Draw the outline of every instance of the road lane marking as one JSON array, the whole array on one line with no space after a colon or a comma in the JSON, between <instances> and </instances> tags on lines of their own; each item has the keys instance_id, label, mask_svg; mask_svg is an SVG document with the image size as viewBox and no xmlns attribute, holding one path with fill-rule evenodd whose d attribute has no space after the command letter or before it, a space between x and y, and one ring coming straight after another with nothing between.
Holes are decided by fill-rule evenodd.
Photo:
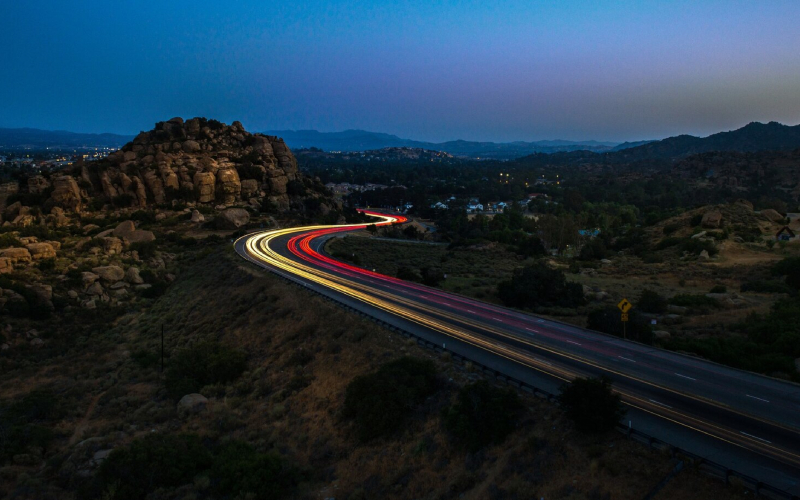
<instances>
[{"instance_id":1,"label":"road lane marking","mask_svg":"<svg viewBox=\"0 0 800 500\"><path fill-rule=\"evenodd\" d=\"M673 373L676 375L680 377L695 381L697 380L694 378L679 374L680 373Z\"/></svg>"},{"instance_id":2,"label":"road lane marking","mask_svg":"<svg viewBox=\"0 0 800 500\"><path fill-rule=\"evenodd\" d=\"M469 310L468 308L467 312L475 314L474 313L476 312L473 310Z\"/></svg>"},{"instance_id":3,"label":"road lane marking","mask_svg":"<svg viewBox=\"0 0 800 500\"><path fill-rule=\"evenodd\" d=\"M758 440L769 444L772 444L771 441L749 434L742 431L740 431L741 434Z\"/></svg>"},{"instance_id":4,"label":"road lane marking","mask_svg":"<svg viewBox=\"0 0 800 500\"><path fill-rule=\"evenodd\" d=\"M667 408L672 409L672 407L663 403L656 401L652 399L649 400L649 401L656 404Z\"/></svg>"},{"instance_id":5,"label":"road lane marking","mask_svg":"<svg viewBox=\"0 0 800 500\"><path fill-rule=\"evenodd\" d=\"M494 317L491 318L496 321L502 322L502 319Z\"/></svg>"},{"instance_id":6,"label":"road lane marking","mask_svg":"<svg viewBox=\"0 0 800 500\"><path fill-rule=\"evenodd\" d=\"M537 331L530 328L525 328L526 330L530 332L534 332L534 333Z\"/></svg>"},{"instance_id":7,"label":"road lane marking","mask_svg":"<svg viewBox=\"0 0 800 500\"><path fill-rule=\"evenodd\" d=\"M619 358L635 363L636 363L636 361L629 358L623 357L624 356L619 356Z\"/></svg>"},{"instance_id":8,"label":"road lane marking","mask_svg":"<svg viewBox=\"0 0 800 500\"><path fill-rule=\"evenodd\" d=\"M764 399L754 396L747 394L746 396L754 399L762 401L767 403L771 403L769 402L771 401Z\"/></svg>"},{"instance_id":9,"label":"road lane marking","mask_svg":"<svg viewBox=\"0 0 800 500\"><path fill-rule=\"evenodd\" d=\"M580 343L569 340L564 339L565 342L567 342L577 345L581 345Z\"/></svg>"}]
</instances>

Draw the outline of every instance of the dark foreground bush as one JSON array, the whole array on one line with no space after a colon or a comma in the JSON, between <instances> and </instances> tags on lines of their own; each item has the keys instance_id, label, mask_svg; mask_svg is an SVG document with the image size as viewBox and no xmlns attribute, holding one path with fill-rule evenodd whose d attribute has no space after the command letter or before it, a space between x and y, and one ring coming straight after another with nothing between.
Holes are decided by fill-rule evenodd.
<instances>
[{"instance_id":1,"label":"dark foreground bush","mask_svg":"<svg viewBox=\"0 0 800 500\"><path fill-rule=\"evenodd\" d=\"M216 342L203 342L186 349L179 351L169 359L165 380L166 388L172 397L179 398L186 394L196 392L206 385L231 382L239 377L246 369L246 357L244 353Z\"/></svg>"},{"instance_id":2,"label":"dark foreground bush","mask_svg":"<svg viewBox=\"0 0 800 500\"><path fill-rule=\"evenodd\" d=\"M404 357L385 364L374 373L357 377L348 385L342 414L344 418L355 420L355 427L358 438L363 441L394 434L403 427L413 412L425 399L436 391L436 369L431 361L408 357Z\"/></svg>"},{"instance_id":3,"label":"dark foreground bush","mask_svg":"<svg viewBox=\"0 0 800 500\"><path fill-rule=\"evenodd\" d=\"M277 455L260 453L247 443L234 440L220 446L201 440L197 435L183 434L151 434L132 442L126 447L115 449L102 464L93 480L82 488L81 497L89 499L100 498L114 500L139 500L158 489L168 490L192 483L198 476L208 478L208 483L216 498L282 498L291 493L299 482L299 475L296 469L288 465Z\"/></svg>"},{"instance_id":4,"label":"dark foreground bush","mask_svg":"<svg viewBox=\"0 0 800 500\"><path fill-rule=\"evenodd\" d=\"M548 307L576 307L585 304L582 286L576 283L568 282L563 272L557 269L553 269L542 263L537 263L515 271L510 280L499 283L498 288L498 295L506 305L519 308Z\"/></svg>"},{"instance_id":5,"label":"dark foreground bush","mask_svg":"<svg viewBox=\"0 0 800 500\"><path fill-rule=\"evenodd\" d=\"M59 416L57 401L52 393L48 391L33 391L22 397L12 401L5 401L0 404L0 464L10 460L14 455L27 453L30 447L46 449L55 437L51 429L40 424L51 421Z\"/></svg>"},{"instance_id":6,"label":"dark foreground bush","mask_svg":"<svg viewBox=\"0 0 800 500\"><path fill-rule=\"evenodd\" d=\"M628 339L637 341L646 344L652 344L653 340L653 331L651 325L634 309L629 312L629 320L625 326L621 320L621 314L619 309L613 306L607 306L590 312L587 318L587 328L623 338L623 333Z\"/></svg>"},{"instance_id":7,"label":"dark foreground bush","mask_svg":"<svg viewBox=\"0 0 800 500\"><path fill-rule=\"evenodd\" d=\"M485 381L480 381L461 388L454 404L444 410L442 419L444 427L453 439L462 447L472 452L476 451L488 445L501 443L515 429L518 416L522 409L522 405L516 392L511 389L499 389L492 386Z\"/></svg>"},{"instance_id":8,"label":"dark foreground bush","mask_svg":"<svg viewBox=\"0 0 800 500\"><path fill-rule=\"evenodd\" d=\"M612 430L626 413L619 396L612 391L611 381L606 377L600 378L578 378L561 387L561 393L558 398L561 408L574 423L576 428L581 432L590 433L600 433Z\"/></svg>"}]
</instances>

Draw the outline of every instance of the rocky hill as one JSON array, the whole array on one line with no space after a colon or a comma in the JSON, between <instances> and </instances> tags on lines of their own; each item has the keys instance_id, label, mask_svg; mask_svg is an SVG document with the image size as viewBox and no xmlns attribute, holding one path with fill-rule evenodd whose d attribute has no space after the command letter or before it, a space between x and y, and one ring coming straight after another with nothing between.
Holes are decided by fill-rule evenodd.
<instances>
[{"instance_id":1,"label":"rocky hill","mask_svg":"<svg viewBox=\"0 0 800 500\"><path fill-rule=\"evenodd\" d=\"M261 206L266 201L281 211L289 208L291 195L300 196L308 194L305 185L320 195L325 191L298 173L296 158L279 137L248 133L238 121L228 125L215 120L174 118L157 124L153 130L141 133L118 151L101 161L78 164L65 175L54 177L51 182L41 177L33 177L27 183L31 193L51 193L44 209L56 206L68 211L80 212L92 201L95 207L107 204L119 208L161 205L175 201L228 206L239 203ZM292 182L300 184L293 189Z\"/></svg>"}]
</instances>

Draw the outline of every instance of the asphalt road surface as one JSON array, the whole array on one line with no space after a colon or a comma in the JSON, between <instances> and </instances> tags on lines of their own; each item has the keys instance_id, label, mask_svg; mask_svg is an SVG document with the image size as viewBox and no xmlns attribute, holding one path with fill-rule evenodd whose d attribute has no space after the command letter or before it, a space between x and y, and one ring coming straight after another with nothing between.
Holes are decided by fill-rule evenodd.
<instances>
[{"instance_id":1,"label":"asphalt road surface","mask_svg":"<svg viewBox=\"0 0 800 500\"><path fill-rule=\"evenodd\" d=\"M332 259L320 250L328 238L365 227L361 225L315 226L256 232L236 240L235 249L245 259L376 318L413 333L429 341L547 391L557 393L559 385L576 377L609 376L628 409L626 424L686 450L800 497L800 385L789 383L542 318L372 272ZM405 222L404 216L368 212L380 219L379 225Z\"/></svg>"}]
</instances>

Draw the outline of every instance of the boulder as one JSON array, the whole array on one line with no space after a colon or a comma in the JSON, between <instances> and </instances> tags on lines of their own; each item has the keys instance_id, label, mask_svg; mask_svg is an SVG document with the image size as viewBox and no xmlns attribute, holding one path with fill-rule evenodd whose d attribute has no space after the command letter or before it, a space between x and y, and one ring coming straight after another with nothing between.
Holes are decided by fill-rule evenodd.
<instances>
[{"instance_id":1,"label":"boulder","mask_svg":"<svg viewBox=\"0 0 800 500\"><path fill-rule=\"evenodd\" d=\"M0 274L7 273L13 271L13 265L12 260L6 257L0 257Z\"/></svg>"},{"instance_id":2,"label":"boulder","mask_svg":"<svg viewBox=\"0 0 800 500\"><path fill-rule=\"evenodd\" d=\"M187 394L180 399L177 405L178 413L184 415L195 414L204 411L206 408L209 400L202 395L197 393L192 394Z\"/></svg>"},{"instance_id":3,"label":"boulder","mask_svg":"<svg viewBox=\"0 0 800 500\"><path fill-rule=\"evenodd\" d=\"M100 278L102 280L109 283L114 283L121 280L125 277L125 272L121 267L114 265L107 266L102 266L93 268L92 271L97 274Z\"/></svg>"},{"instance_id":4,"label":"boulder","mask_svg":"<svg viewBox=\"0 0 800 500\"><path fill-rule=\"evenodd\" d=\"M31 226L35 222L35 218L31 215L26 215L28 214L22 215L22 214L15 217L11 223L15 226L20 227L27 227Z\"/></svg>"},{"instance_id":5,"label":"boulder","mask_svg":"<svg viewBox=\"0 0 800 500\"><path fill-rule=\"evenodd\" d=\"M702 231L698 233L691 236L691 239L697 239L705 237L707 235L707 231Z\"/></svg>"},{"instance_id":6,"label":"boulder","mask_svg":"<svg viewBox=\"0 0 800 500\"><path fill-rule=\"evenodd\" d=\"M201 223L205 221L204 215L199 212L199 211L195 209L192 212L191 218L191 222L196 223Z\"/></svg>"},{"instance_id":7,"label":"boulder","mask_svg":"<svg viewBox=\"0 0 800 500\"><path fill-rule=\"evenodd\" d=\"M662 340L666 340L670 339L671 335L668 331L660 330L658 330L653 332L654 337L657 339Z\"/></svg>"},{"instance_id":8,"label":"boulder","mask_svg":"<svg viewBox=\"0 0 800 500\"><path fill-rule=\"evenodd\" d=\"M119 238L125 238L136 230L135 222L129 220L120 223L113 231L113 235Z\"/></svg>"},{"instance_id":9,"label":"boulder","mask_svg":"<svg viewBox=\"0 0 800 500\"><path fill-rule=\"evenodd\" d=\"M122 253L123 249L123 243L121 239L116 237L107 237L109 236L101 238L103 245L104 252L108 255L114 255Z\"/></svg>"},{"instance_id":10,"label":"boulder","mask_svg":"<svg viewBox=\"0 0 800 500\"><path fill-rule=\"evenodd\" d=\"M777 223L781 223L785 222L785 217L775 210L773 209L765 209L760 212L762 216L763 216L772 222Z\"/></svg>"},{"instance_id":11,"label":"boulder","mask_svg":"<svg viewBox=\"0 0 800 500\"><path fill-rule=\"evenodd\" d=\"M214 223L218 229L237 229L245 225L249 222L250 218L249 214L246 210L238 208L230 208L223 211L215 218Z\"/></svg>"},{"instance_id":12,"label":"boulder","mask_svg":"<svg viewBox=\"0 0 800 500\"><path fill-rule=\"evenodd\" d=\"M12 247L0 250L0 258L4 258L8 259L11 263L15 264L19 262L30 262L32 257L28 249L26 248Z\"/></svg>"},{"instance_id":13,"label":"boulder","mask_svg":"<svg viewBox=\"0 0 800 500\"><path fill-rule=\"evenodd\" d=\"M76 212L80 212L83 207L80 194L80 190L75 179L70 176L64 175L53 178L53 191L50 199L54 205L67 211Z\"/></svg>"},{"instance_id":14,"label":"boulder","mask_svg":"<svg viewBox=\"0 0 800 500\"><path fill-rule=\"evenodd\" d=\"M699 255L698 258L698 260L709 260L710 258L710 256L707 250L702 250Z\"/></svg>"},{"instance_id":15,"label":"boulder","mask_svg":"<svg viewBox=\"0 0 800 500\"><path fill-rule=\"evenodd\" d=\"M41 299L46 302L52 300L53 296L52 286L40 283L35 283L27 287L32 291Z\"/></svg>"},{"instance_id":16,"label":"boulder","mask_svg":"<svg viewBox=\"0 0 800 500\"><path fill-rule=\"evenodd\" d=\"M85 294L93 296L102 296L105 292L100 282L94 282L85 290Z\"/></svg>"},{"instance_id":17,"label":"boulder","mask_svg":"<svg viewBox=\"0 0 800 500\"><path fill-rule=\"evenodd\" d=\"M126 272L124 278L126 282L133 284L140 284L145 283L143 279L140 275L140 270L136 267L130 267Z\"/></svg>"},{"instance_id":18,"label":"boulder","mask_svg":"<svg viewBox=\"0 0 800 500\"><path fill-rule=\"evenodd\" d=\"M255 195L258 191L259 185L257 180L253 179L246 179L241 181L241 195L242 199L247 199Z\"/></svg>"},{"instance_id":19,"label":"boulder","mask_svg":"<svg viewBox=\"0 0 800 500\"><path fill-rule=\"evenodd\" d=\"M85 271L86 272L82 272L82 281L85 287L90 285L99 279L99 275L96 274L91 272Z\"/></svg>"},{"instance_id":20,"label":"boulder","mask_svg":"<svg viewBox=\"0 0 800 500\"><path fill-rule=\"evenodd\" d=\"M182 148L184 152L189 153L193 153L199 151L200 151L201 147L200 147L199 143L193 140L187 140L182 144Z\"/></svg>"},{"instance_id":21,"label":"boulder","mask_svg":"<svg viewBox=\"0 0 800 500\"><path fill-rule=\"evenodd\" d=\"M28 189L30 193L35 194L40 194L47 190L50 186L49 181L41 175L36 175L28 178Z\"/></svg>"},{"instance_id":22,"label":"boulder","mask_svg":"<svg viewBox=\"0 0 800 500\"><path fill-rule=\"evenodd\" d=\"M700 223L703 228L711 228L709 229L719 228L722 222L723 216L721 212L717 210L711 210L704 213Z\"/></svg>"},{"instance_id":23,"label":"boulder","mask_svg":"<svg viewBox=\"0 0 800 500\"><path fill-rule=\"evenodd\" d=\"M743 206L752 211L754 209L754 205L749 201L745 199L738 199L734 202L736 205L740 205Z\"/></svg>"},{"instance_id":24,"label":"boulder","mask_svg":"<svg viewBox=\"0 0 800 500\"><path fill-rule=\"evenodd\" d=\"M193 178L193 183L195 187L198 202L203 203L213 202L215 198L215 177L213 173L209 172L196 172Z\"/></svg>"},{"instance_id":25,"label":"boulder","mask_svg":"<svg viewBox=\"0 0 800 500\"><path fill-rule=\"evenodd\" d=\"M232 165L224 168L220 168L216 174L216 183L215 187L217 200L224 204L230 204L236 201L240 198L241 190L241 183L236 169Z\"/></svg>"},{"instance_id":26,"label":"boulder","mask_svg":"<svg viewBox=\"0 0 800 500\"><path fill-rule=\"evenodd\" d=\"M39 243L33 243L26 246L33 260L38 260L56 257L56 251L50 243L41 242Z\"/></svg>"}]
</instances>

